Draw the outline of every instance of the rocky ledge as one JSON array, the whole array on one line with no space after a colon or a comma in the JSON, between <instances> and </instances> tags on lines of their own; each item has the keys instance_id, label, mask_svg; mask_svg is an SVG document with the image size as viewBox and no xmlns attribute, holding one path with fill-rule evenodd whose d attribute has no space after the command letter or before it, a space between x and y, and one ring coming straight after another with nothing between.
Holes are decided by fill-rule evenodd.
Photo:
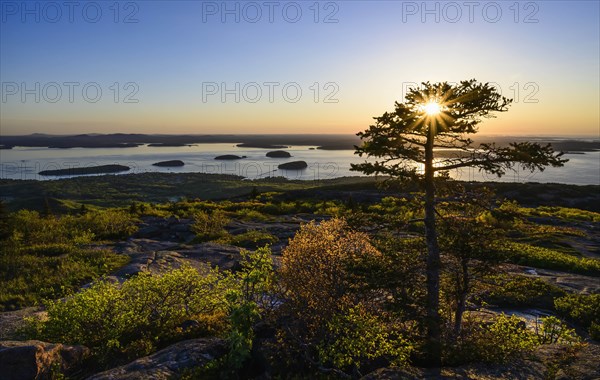
<instances>
[{"instance_id":1,"label":"rocky ledge","mask_svg":"<svg viewBox=\"0 0 600 380\"><path fill-rule=\"evenodd\" d=\"M112 380L116 379L125 380L165 380L170 379L182 374L186 370L200 367L213 360L223 357L227 352L227 345L224 340L216 338L202 338L183 341L172 345L152 355L138 359L126 365L114 368L100 373L88 378L87 380Z\"/></svg>"}]
</instances>

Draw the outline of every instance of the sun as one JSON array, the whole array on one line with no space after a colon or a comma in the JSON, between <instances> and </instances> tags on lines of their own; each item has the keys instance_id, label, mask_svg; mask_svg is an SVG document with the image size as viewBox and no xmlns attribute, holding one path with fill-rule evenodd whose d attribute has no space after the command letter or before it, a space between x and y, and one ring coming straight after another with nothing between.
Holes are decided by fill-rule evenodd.
<instances>
[{"instance_id":1,"label":"sun","mask_svg":"<svg viewBox=\"0 0 600 380\"><path fill-rule=\"evenodd\" d=\"M429 102L422 106L423 110L426 114L430 116L434 116L440 113L441 112L441 108L440 104L434 101L429 101Z\"/></svg>"}]
</instances>

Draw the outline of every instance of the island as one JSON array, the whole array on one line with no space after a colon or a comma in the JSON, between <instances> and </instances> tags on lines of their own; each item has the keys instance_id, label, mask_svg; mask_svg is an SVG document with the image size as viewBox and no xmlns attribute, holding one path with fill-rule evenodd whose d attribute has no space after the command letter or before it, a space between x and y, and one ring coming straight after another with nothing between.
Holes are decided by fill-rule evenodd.
<instances>
[{"instance_id":1,"label":"island","mask_svg":"<svg viewBox=\"0 0 600 380\"><path fill-rule=\"evenodd\" d=\"M52 176L77 175L100 174L106 174L122 172L130 170L130 167L122 165L112 164L114 165L105 165L88 167L60 169L54 170L45 170L38 173L39 175Z\"/></svg>"},{"instance_id":2,"label":"island","mask_svg":"<svg viewBox=\"0 0 600 380\"><path fill-rule=\"evenodd\" d=\"M164 167L179 167L184 166L184 162L180 160L170 160L168 161L163 161L152 164L153 166Z\"/></svg>"},{"instance_id":3,"label":"island","mask_svg":"<svg viewBox=\"0 0 600 380\"><path fill-rule=\"evenodd\" d=\"M275 158L287 158L291 157L291 154L289 152L280 150L276 150L278 151L271 151L267 153L266 152L266 157Z\"/></svg>"},{"instance_id":4,"label":"island","mask_svg":"<svg viewBox=\"0 0 600 380\"><path fill-rule=\"evenodd\" d=\"M223 155L215 157L215 160L237 160L242 159L247 157L245 156L240 156L228 154L229 155Z\"/></svg>"},{"instance_id":5,"label":"island","mask_svg":"<svg viewBox=\"0 0 600 380\"><path fill-rule=\"evenodd\" d=\"M285 163L278 165L278 169L287 170L300 170L305 169L309 166L308 165L305 161L295 161L291 162Z\"/></svg>"}]
</instances>

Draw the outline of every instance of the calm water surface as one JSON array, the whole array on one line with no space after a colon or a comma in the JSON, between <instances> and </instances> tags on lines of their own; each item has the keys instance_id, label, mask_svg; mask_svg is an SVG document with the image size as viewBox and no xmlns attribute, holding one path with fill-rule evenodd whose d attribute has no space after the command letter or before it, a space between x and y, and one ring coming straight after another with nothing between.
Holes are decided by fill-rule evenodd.
<instances>
[{"instance_id":1,"label":"calm water surface","mask_svg":"<svg viewBox=\"0 0 600 380\"><path fill-rule=\"evenodd\" d=\"M60 149L16 147L10 150L0 150L0 178L45 180L61 178L38 175L39 171L113 164L128 165L132 170L122 173L169 172L194 172L228 174L238 175L252 179L274 176L283 176L290 179L312 180L361 175L360 173L350 171L350 164L364 161L351 150L337 150L333 151L313 149L308 146L294 146L284 150L292 154L292 158L269 158L265 156L269 149L241 148L231 144L198 144L193 146L177 147L150 147L146 145L130 148L82 148ZM469 181L538 182L544 183L589 184L600 185L600 151L581 154L568 154L564 156L570 160L563 168L548 168L543 172L531 173L527 171L510 172L499 180L496 176L481 173L474 169L465 169L452 171L451 176L457 179ZM308 168L300 171L276 169L280 163L301 160L308 162ZM168 160L181 160L186 164L182 167L170 168L152 166L153 163ZM248 157L241 160L231 161L218 161L213 158L223 154L233 154Z\"/></svg>"}]
</instances>

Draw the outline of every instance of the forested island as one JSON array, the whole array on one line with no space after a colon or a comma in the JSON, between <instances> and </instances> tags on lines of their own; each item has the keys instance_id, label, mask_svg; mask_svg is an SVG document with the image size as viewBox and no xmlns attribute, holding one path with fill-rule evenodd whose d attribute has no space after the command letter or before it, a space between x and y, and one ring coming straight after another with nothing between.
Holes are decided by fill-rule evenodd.
<instances>
[{"instance_id":1,"label":"forested island","mask_svg":"<svg viewBox=\"0 0 600 380\"><path fill-rule=\"evenodd\" d=\"M122 165L112 164L114 165L105 165L85 167L76 167L61 169L40 171L38 174L45 176L67 176L82 175L99 174L118 173L128 171L130 170L130 167Z\"/></svg>"},{"instance_id":2,"label":"forested island","mask_svg":"<svg viewBox=\"0 0 600 380\"><path fill-rule=\"evenodd\" d=\"M164 161L158 162L153 164L153 166L164 167L181 167L185 165L185 164L183 161L179 160L167 160L169 161Z\"/></svg>"}]
</instances>

